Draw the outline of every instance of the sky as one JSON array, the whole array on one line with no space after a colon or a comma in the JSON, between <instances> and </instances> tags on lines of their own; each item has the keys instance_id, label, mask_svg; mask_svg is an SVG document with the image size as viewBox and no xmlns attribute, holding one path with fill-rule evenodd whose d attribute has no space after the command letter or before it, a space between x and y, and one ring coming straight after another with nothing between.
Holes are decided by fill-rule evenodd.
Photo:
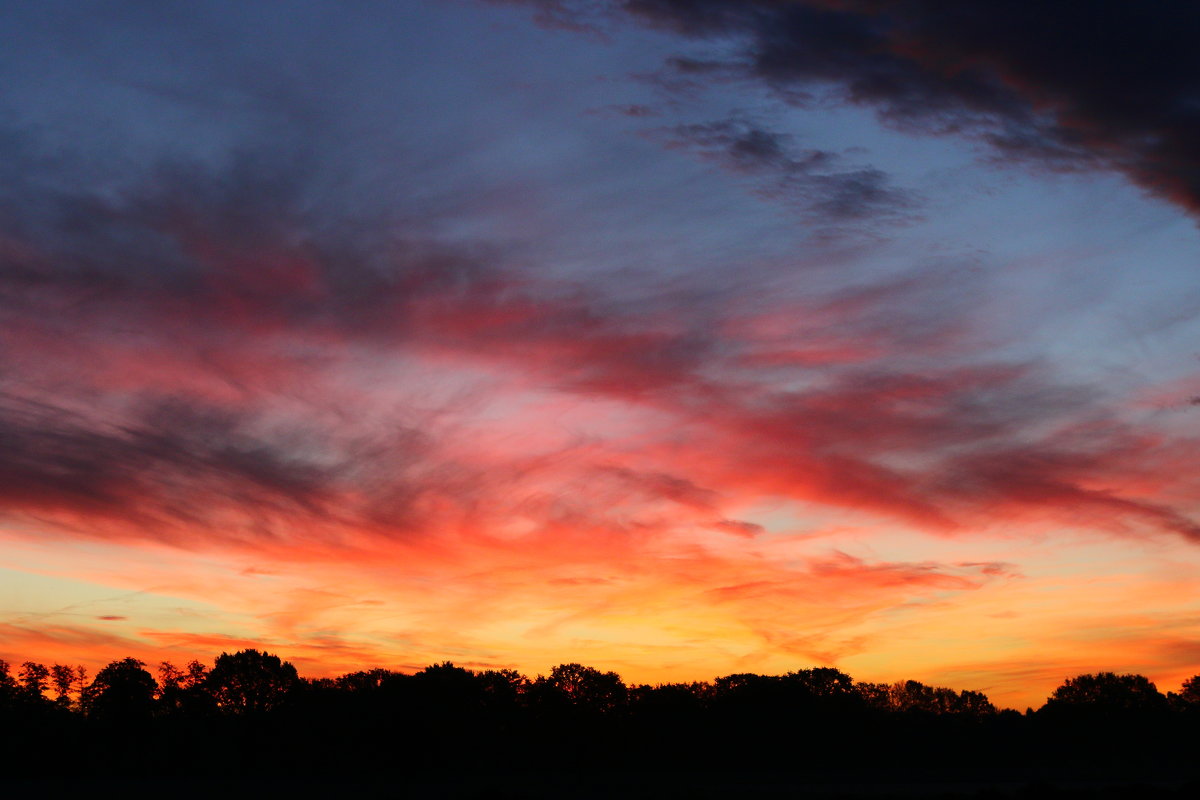
<instances>
[{"instance_id":1,"label":"sky","mask_svg":"<svg viewBox=\"0 0 1200 800\"><path fill-rule=\"evenodd\" d=\"M399 0L395 2L142 2L42 0L0 9L0 540L0 659L101 665L124 656L181 663L251 646L279 654L313 677L378 666L409 671L440 661L541 673L572 660L650 683L834 665L862 681L912 680L986 692L997 705L1036 708L1065 677L1104 670L1146 674L1166 692L1200 671L1200 81L1200 8L1190 3L838 0Z\"/></svg>"}]
</instances>

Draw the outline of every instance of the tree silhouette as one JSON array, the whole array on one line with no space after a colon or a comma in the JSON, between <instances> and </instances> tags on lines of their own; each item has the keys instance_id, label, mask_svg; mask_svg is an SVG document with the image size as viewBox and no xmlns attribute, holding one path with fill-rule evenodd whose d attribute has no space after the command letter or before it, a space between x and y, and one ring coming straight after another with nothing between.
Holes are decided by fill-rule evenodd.
<instances>
[{"instance_id":1,"label":"tree silhouette","mask_svg":"<svg viewBox=\"0 0 1200 800\"><path fill-rule=\"evenodd\" d=\"M200 689L206 684L208 676L208 671L206 666L198 660L193 659L188 662L185 673L182 679L181 686L184 690Z\"/></svg>"},{"instance_id":2,"label":"tree silhouette","mask_svg":"<svg viewBox=\"0 0 1200 800\"><path fill-rule=\"evenodd\" d=\"M359 671L345 674L333 680L333 684L335 688L353 692L368 692L380 690L385 683L401 674L387 669L378 668L369 670Z\"/></svg>"},{"instance_id":3,"label":"tree silhouette","mask_svg":"<svg viewBox=\"0 0 1200 800\"><path fill-rule=\"evenodd\" d=\"M194 660L188 663L186 672L166 661L160 663L158 671L160 688L158 697L159 707L164 714L171 715L187 714L196 717L204 716L216 708L216 704L206 685L207 670L205 666Z\"/></svg>"},{"instance_id":4,"label":"tree silhouette","mask_svg":"<svg viewBox=\"0 0 1200 800\"><path fill-rule=\"evenodd\" d=\"M894 710L930 714L959 714L976 716L995 713L996 709L982 692L966 690L960 693L950 688L929 686L917 681L910 680L893 684L889 690L890 705Z\"/></svg>"},{"instance_id":5,"label":"tree silhouette","mask_svg":"<svg viewBox=\"0 0 1200 800\"><path fill-rule=\"evenodd\" d=\"M0 749L0 776L146 776L230 775L237 776L382 774L515 773L522 770L702 772L706 770L858 775L865 770L878 777L936 767L1004 777L1005 770L1074 771L1089 778L1103 772L1167 781L1200 778L1193 751L1200 724L1200 675L1189 678L1168 702L1145 676L1105 673L1078 676L1061 684L1038 713L998 712L984 694L904 681L891 684L857 683L837 669L821 667L776 674L737 673L706 682L626 687L619 675L572 662L559 665L534 681L511 669L469 670L444 661L411 674L372 668L333 678L301 679L293 666L266 652L247 650L219 656L210 672L197 660L182 668L165 661L158 666L159 683L135 657L113 662L102 668L73 704L80 671L25 662L16 675L0 661L0 715L10 734ZM52 703L42 693L48 683L58 694Z\"/></svg>"},{"instance_id":6,"label":"tree silhouette","mask_svg":"<svg viewBox=\"0 0 1200 800\"><path fill-rule=\"evenodd\" d=\"M81 698L86 688L89 673L86 667L82 665L76 665L75 672L74 684L77 696Z\"/></svg>"},{"instance_id":7,"label":"tree silhouette","mask_svg":"<svg viewBox=\"0 0 1200 800\"><path fill-rule=\"evenodd\" d=\"M154 696L159 688L152 675L144 669L145 663L133 658L126 658L119 661L112 662L100 670L83 694L82 703L88 715L96 718L112 720L132 720L150 718L154 708Z\"/></svg>"},{"instance_id":8,"label":"tree silhouette","mask_svg":"<svg viewBox=\"0 0 1200 800\"><path fill-rule=\"evenodd\" d=\"M1190 677L1183 682L1179 696L1184 706L1196 709L1200 709L1200 674Z\"/></svg>"},{"instance_id":9,"label":"tree silhouette","mask_svg":"<svg viewBox=\"0 0 1200 800\"><path fill-rule=\"evenodd\" d=\"M892 711L891 688L887 683L865 682L856 682L854 685L856 693L868 707L878 711Z\"/></svg>"},{"instance_id":10,"label":"tree silhouette","mask_svg":"<svg viewBox=\"0 0 1200 800\"><path fill-rule=\"evenodd\" d=\"M50 673L49 669L42 664L26 660L22 665L19 676L24 692L30 699L42 699L47 688Z\"/></svg>"},{"instance_id":11,"label":"tree silhouette","mask_svg":"<svg viewBox=\"0 0 1200 800\"><path fill-rule=\"evenodd\" d=\"M51 679L57 696L55 703L62 707L70 707L70 695L75 679L75 672L73 667L56 664L50 668Z\"/></svg>"},{"instance_id":12,"label":"tree silhouette","mask_svg":"<svg viewBox=\"0 0 1200 800\"><path fill-rule=\"evenodd\" d=\"M11 666L7 661L0 659L0 708L16 696L18 689L17 683L11 674Z\"/></svg>"},{"instance_id":13,"label":"tree silhouette","mask_svg":"<svg viewBox=\"0 0 1200 800\"><path fill-rule=\"evenodd\" d=\"M163 661L159 663L158 674L158 682L160 686L160 692L165 695L166 693L180 690L184 675L181 670L168 661Z\"/></svg>"},{"instance_id":14,"label":"tree silhouette","mask_svg":"<svg viewBox=\"0 0 1200 800\"><path fill-rule=\"evenodd\" d=\"M517 671L509 669L487 670L476 673L476 679L482 690L486 705L494 709L515 707L521 698L527 691L530 684L529 679Z\"/></svg>"},{"instance_id":15,"label":"tree silhouette","mask_svg":"<svg viewBox=\"0 0 1200 800\"><path fill-rule=\"evenodd\" d=\"M466 718L478 712L483 706L483 690L472 671L456 666L449 661L431 665L415 673L409 682L410 701L415 711L420 712L428 722L437 721L440 726L462 724Z\"/></svg>"},{"instance_id":16,"label":"tree silhouette","mask_svg":"<svg viewBox=\"0 0 1200 800\"><path fill-rule=\"evenodd\" d=\"M299 681L295 667L277 656L253 649L246 649L233 654L221 653L205 680L205 685L214 699L218 708L224 711L237 714L258 714L277 708Z\"/></svg>"},{"instance_id":17,"label":"tree silhouette","mask_svg":"<svg viewBox=\"0 0 1200 800\"><path fill-rule=\"evenodd\" d=\"M681 716L692 718L704 708L705 697L710 693L711 685L672 683L653 686L641 685L630 688L630 701L639 714L657 718L668 718Z\"/></svg>"},{"instance_id":18,"label":"tree silhouette","mask_svg":"<svg viewBox=\"0 0 1200 800\"><path fill-rule=\"evenodd\" d=\"M1145 676L1133 674L1116 674L1109 671L1093 674L1084 674L1067 680L1053 691L1042 710L1048 714L1085 714L1089 716L1142 714L1166 711L1167 700Z\"/></svg>"},{"instance_id":19,"label":"tree silhouette","mask_svg":"<svg viewBox=\"0 0 1200 800\"><path fill-rule=\"evenodd\" d=\"M555 666L547 678L539 678L538 682L543 682L548 689L564 698L568 703L577 707L602 711L610 711L626 702L628 695L628 689L616 672L605 672L576 663L568 663Z\"/></svg>"},{"instance_id":20,"label":"tree silhouette","mask_svg":"<svg viewBox=\"0 0 1200 800\"><path fill-rule=\"evenodd\" d=\"M784 679L802 688L815 698L827 699L844 699L850 697L857 697L853 680L850 676L834 668L823 667L794 671L786 674Z\"/></svg>"},{"instance_id":21,"label":"tree silhouette","mask_svg":"<svg viewBox=\"0 0 1200 800\"><path fill-rule=\"evenodd\" d=\"M954 712L977 716L997 713L997 709L983 693L970 690L964 690L959 695L959 699Z\"/></svg>"}]
</instances>

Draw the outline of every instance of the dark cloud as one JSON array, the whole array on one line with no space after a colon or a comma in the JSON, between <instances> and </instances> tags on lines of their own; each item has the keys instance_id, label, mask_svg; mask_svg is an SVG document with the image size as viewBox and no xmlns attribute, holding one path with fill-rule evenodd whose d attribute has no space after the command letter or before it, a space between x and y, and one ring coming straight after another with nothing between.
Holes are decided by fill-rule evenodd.
<instances>
[{"instance_id":1,"label":"dark cloud","mask_svg":"<svg viewBox=\"0 0 1200 800\"><path fill-rule=\"evenodd\" d=\"M84 174L72 185L69 164L46 163L32 147L25 147L26 185L0 187L0 321L11 334L0 341L0 369L29 379L58 380L50 371L106 381L157 362L163 381L195 383L198 374L215 373L229 383L259 382L298 368L321 349L351 340L367 346L391 345L410 338L438 339L440 332L428 317L443 308L482 313L504 303L520 278L504 270L502 255L472 242L448 242L429 235L430 221L399 218L376 209L345 209L338 193L325 193L311 163L285 150L250 149L210 163L168 160L114 186Z\"/></svg>"},{"instance_id":2,"label":"dark cloud","mask_svg":"<svg viewBox=\"0 0 1200 800\"><path fill-rule=\"evenodd\" d=\"M252 411L209 407L175 398L150 402L120 414L82 413L62 406L6 394L0 398L0 512L9 517L35 518L87 534L134 538L151 537L185 546L198 543L196 537L246 543L328 537L328 530L352 522L377 531L410 531L413 509L395 502L399 492L412 503L434 488L436 480L414 478L427 467L428 450L418 435L401 430L389 440L355 441L352 436L332 440L330 431L268 424ZM385 486L371 480L376 474L388 475Z\"/></svg>"},{"instance_id":3,"label":"dark cloud","mask_svg":"<svg viewBox=\"0 0 1200 800\"><path fill-rule=\"evenodd\" d=\"M892 185L889 175L874 167L849 167L843 155L827 150L795 148L792 136L766 129L743 119L731 118L713 122L678 125L666 131L668 147L693 151L735 173L760 178L757 191L765 197L781 201L822 222L835 223L851 220L889 218L896 219L910 216L916 202L913 194Z\"/></svg>"},{"instance_id":4,"label":"dark cloud","mask_svg":"<svg viewBox=\"0 0 1200 800\"><path fill-rule=\"evenodd\" d=\"M610 5L647 24L701 41L736 42L741 50L735 58L689 58L672 62L673 71L699 64L695 74L729 69L761 81L792 99L822 95L875 109L885 122L918 132L967 135L986 145L997 158L1039 163L1057 169L1104 168L1120 171L1148 191L1200 212L1200 51L1193 45L1200 32L1200 6L1183 0L1141 4L1071 0L1053 3L1003 0L950 4L919 0L615 0ZM555 4L561 14L570 14L572 4Z\"/></svg>"},{"instance_id":5,"label":"dark cloud","mask_svg":"<svg viewBox=\"0 0 1200 800\"><path fill-rule=\"evenodd\" d=\"M1084 437L1075 430L1035 444L1013 447L999 446L947 459L939 473L928 484L930 490L944 495L946 505L966 505L998 515L1016 512L1054 515L1088 527L1135 531L1142 528L1170 531L1192 542L1200 544L1200 523L1166 504L1116 491L1111 486L1129 482L1121 473L1136 473L1135 465L1139 463L1175 464L1180 456L1172 448L1140 438L1124 427L1110 422L1108 428L1091 428Z\"/></svg>"},{"instance_id":6,"label":"dark cloud","mask_svg":"<svg viewBox=\"0 0 1200 800\"><path fill-rule=\"evenodd\" d=\"M30 353L73 338L73 352L60 352L61 362L112 360L117 351L162 352L165 360L216 358L225 376L271 372L260 365L244 368L275 336L318 347L347 342L378 347L410 346L514 355L555 366L555 383L574 388L612 383L648 389L680 379L703 364L713 345L702 309L664 327L651 298L639 307L614 302L582 285L541 280L514 264L503 248L484 242L435 237L436 221L424 218L396 218L378 210L347 215L338 195L323 195L310 162L293 154L254 149L216 164L170 161L114 191L98 192L86 182L72 187L53 169L43 184L24 193L0 189L0 320L25 336L0 343L0 356L17 368ZM292 347L291 370L302 347Z\"/></svg>"},{"instance_id":7,"label":"dark cloud","mask_svg":"<svg viewBox=\"0 0 1200 800\"><path fill-rule=\"evenodd\" d=\"M690 459L698 465L691 478L733 494L788 497L892 516L927 530L951 532L1010 521L1053 520L1056 524L1139 535L1147 531L1168 531L1200 543L1200 526L1178 507L1136 490L1142 475L1161 474L1166 465L1182 465L1193 442L1162 441L1104 411L1092 388L1063 385L1036 365L990 365L902 372L860 367L808 390L787 392L756 386L711 386L698 402L693 389L659 393L653 402L665 403L703 443ZM1180 477L1172 493L1186 497L1188 477ZM704 454L725 449L730 458L716 461Z\"/></svg>"}]
</instances>

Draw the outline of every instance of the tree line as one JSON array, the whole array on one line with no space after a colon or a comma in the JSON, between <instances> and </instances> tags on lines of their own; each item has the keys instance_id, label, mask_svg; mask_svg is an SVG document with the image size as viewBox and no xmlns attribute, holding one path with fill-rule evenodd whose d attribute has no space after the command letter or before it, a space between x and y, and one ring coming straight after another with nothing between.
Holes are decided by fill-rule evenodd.
<instances>
[{"instance_id":1,"label":"tree line","mask_svg":"<svg viewBox=\"0 0 1200 800\"><path fill-rule=\"evenodd\" d=\"M775 675L736 673L705 682L627 685L616 673L569 662L533 679L508 669L469 670L446 661L411 674L385 669L361 670L333 678L303 679L292 664L268 653L249 649L218 656L210 667L196 660L180 667L164 661L154 671L134 657L114 661L90 676L82 666L0 663L0 766L7 774L142 775L175 774L332 775L351 768L360 774L382 771L601 769L642 770L685 769L805 771L809 774L932 769L970 773L1077 768L1186 774L1195 769L1192 749L1200 731L1200 674L1185 681L1178 691L1164 694L1144 676L1103 672L1066 679L1037 711L998 710L982 692L931 686L911 680L887 684L856 681L840 670L822 666Z\"/></svg>"}]
</instances>

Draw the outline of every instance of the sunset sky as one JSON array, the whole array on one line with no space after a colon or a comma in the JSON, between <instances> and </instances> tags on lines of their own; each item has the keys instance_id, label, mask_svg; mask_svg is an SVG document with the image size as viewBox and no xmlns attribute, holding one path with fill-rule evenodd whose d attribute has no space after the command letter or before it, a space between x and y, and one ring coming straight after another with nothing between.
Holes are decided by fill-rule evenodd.
<instances>
[{"instance_id":1,"label":"sunset sky","mask_svg":"<svg viewBox=\"0 0 1200 800\"><path fill-rule=\"evenodd\" d=\"M1144 673L1166 692L1200 669L1200 4L889 0L408 0L396 2L44 2L3 4L0 25L0 659L100 665L125 656L180 662L253 646L288 658L308 677L379 666L410 671L438 661L539 673L574 660L644 683L835 665L860 680L909 680L984 691L1000 706L1038 706L1066 676L1103 670Z\"/></svg>"}]
</instances>

